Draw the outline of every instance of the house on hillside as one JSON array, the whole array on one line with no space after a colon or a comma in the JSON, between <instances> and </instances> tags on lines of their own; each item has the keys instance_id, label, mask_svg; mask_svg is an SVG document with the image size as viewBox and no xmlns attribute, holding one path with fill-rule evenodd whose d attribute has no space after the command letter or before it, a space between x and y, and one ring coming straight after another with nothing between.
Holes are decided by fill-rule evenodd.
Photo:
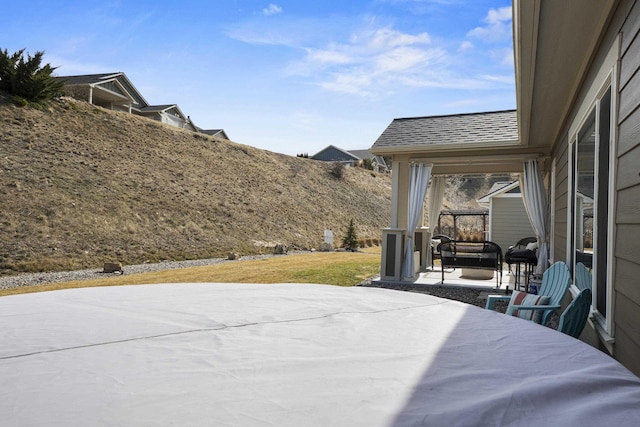
<instances>
[{"instance_id":1,"label":"house on hillside","mask_svg":"<svg viewBox=\"0 0 640 427\"><path fill-rule=\"evenodd\" d=\"M362 149L360 150L349 150L349 153L359 158L363 161L366 159L370 160L375 170L379 172L388 172L390 169L390 165L388 165L383 157L374 155L370 150L366 149Z\"/></svg>"},{"instance_id":2,"label":"house on hillside","mask_svg":"<svg viewBox=\"0 0 640 427\"><path fill-rule=\"evenodd\" d=\"M504 172L521 174L524 198L539 245L538 274L551 262L562 260L574 271L580 248L591 246L593 296L590 319L581 338L607 352L636 374L640 375L640 252L640 131L640 2L633 0L591 0L539 1L513 0L513 11L516 94L516 111L394 120L373 145L371 152L393 158L392 213L389 228L383 231L381 276L413 281L414 250L423 248L413 244L429 232L419 220L427 181L434 189L444 177L452 174ZM582 198L592 201L591 217L586 216L580 205ZM413 130L423 121L419 136L406 130ZM578 288L572 284L571 293L577 296ZM589 234L592 242L584 241Z\"/></svg>"},{"instance_id":3,"label":"house on hillside","mask_svg":"<svg viewBox=\"0 0 640 427\"><path fill-rule=\"evenodd\" d=\"M106 108L143 116L176 127L196 131L196 127L191 121L189 117L184 115L176 104L156 105L149 105L148 103L123 72L69 76L61 76L56 78L64 82L65 93L69 96Z\"/></svg>"},{"instance_id":4,"label":"house on hillside","mask_svg":"<svg viewBox=\"0 0 640 427\"><path fill-rule=\"evenodd\" d=\"M519 181L513 181L511 182L501 182L495 183L486 195L477 200L480 206L488 208L489 212L488 229L488 234L487 239L499 245L504 254L508 248L523 238L535 236L536 234L532 226L525 208Z\"/></svg>"},{"instance_id":5,"label":"house on hillside","mask_svg":"<svg viewBox=\"0 0 640 427\"><path fill-rule=\"evenodd\" d=\"M219 138L230 140L230 139L226 133L223 129L214 129L206 130L198 128L198 131L205 134Z\"/></svg>"},{"instance_id":6,"label":"house on hillside","mask_svg":"<svg viewBox=\"0 0 640 427\"><path fill-rule=\"evenodd\" d=\"M347 151L332 145L329 145L314 155L309 158L315 160L329 162L336 162L344 164L346 166L356 166L362 163L366 159L371 160L374 170L381 172L387 172L388 168L383 157L379 156L373 155L370 150L357 150Z\"/></svg>"},{"instance_id":7,"label":"house on hillside","mask_svg":"<svg viewBox=\"0 0 640 427\"><path fill-rule=\"evenodd\" d=\"M138 114L145 117L179 128L185 128L191 130L196 130L196 128L193 124L188 116L185 116L176 104L168 104L164 105L157 105L142 107Z\"/></svg>"}]
</instances>

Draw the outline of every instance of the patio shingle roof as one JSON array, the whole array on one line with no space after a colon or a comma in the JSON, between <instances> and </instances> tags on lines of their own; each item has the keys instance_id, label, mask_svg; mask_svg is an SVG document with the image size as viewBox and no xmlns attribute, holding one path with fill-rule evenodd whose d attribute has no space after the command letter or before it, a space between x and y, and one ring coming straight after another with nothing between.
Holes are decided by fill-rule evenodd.
<instances>
[{"instance_id":1,"label":"patio shingle roof","mask_svg":"<svg viewBox=\"0 0 640 427\"><path fill-rule=\"evenodd\" d=\"M394 119L375 142L372 149L400 148L409 148L417 149L438 146L485 143L490 144L504 142L516 143L518 139L518 127L516 110L501 111L465 114Z\"/></svg>"}]
</instances>

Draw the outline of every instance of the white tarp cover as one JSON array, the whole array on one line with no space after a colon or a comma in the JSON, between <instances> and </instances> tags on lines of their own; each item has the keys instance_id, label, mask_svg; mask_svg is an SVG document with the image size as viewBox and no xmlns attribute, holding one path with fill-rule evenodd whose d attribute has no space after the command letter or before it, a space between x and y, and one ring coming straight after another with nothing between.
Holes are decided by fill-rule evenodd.
<instances>
[{"instance_id":1,"label":"white tarp cover","mask_svg":"<svg viewBox=\"0 0 640 427\"><path fill-rule=\"evenodd\" d=\"M577 340L533 323L461 303L421 294L363 287L343 288L324 285L167 284L79 289L0 297L0 423L4 426L337 426L599 425L620 426L638 425L640 418L640 379L605 354Z\"/></svg>"},{"instance_id":2,"label":"white tarp cover","mask_svg":"<svg viewBox=\"0 0 640 427\"><path fill-rule=\"evenodd\" d=\"M525 208L530 221L536 233L538 244L538 262L535 270L535 274L542 275L549 265L548 261L547 224L547 196L539 166L536 160L529 160L524 162L523 174L521 176L521 186Z\"/></svg>"},{"instance_id":3,"label":"white tarp cover","mask_svg":"<svg viewBox=\"0 0 640 427\"><path fill-rule=\"evenodd\" d=\"M439 215L444 197L446 182L445 177L441 175L431 177L431 184L428 190L428 224L430 233L433 235L435 229L438 224ZM432 268L433 268L431 261L433 248L431 244L427 245L428 251L428 261Z\"/></svg>"}]
</instances>

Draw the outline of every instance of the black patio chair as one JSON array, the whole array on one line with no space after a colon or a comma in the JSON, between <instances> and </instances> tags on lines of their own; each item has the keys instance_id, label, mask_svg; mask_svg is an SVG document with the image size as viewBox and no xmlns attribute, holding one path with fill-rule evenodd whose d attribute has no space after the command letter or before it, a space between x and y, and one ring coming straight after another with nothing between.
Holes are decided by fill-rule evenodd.
<instances>
[{"instance_id":1,"label":"black patio chair","mask_svg":"<svg viewBox=\"0 0 640 427\"><path fill-rule=\"evenodd\" d=\"M529 277L533 270L533 268L537 263L537 248L533 249L528 249L527 247L532 244L537 242L537 237L527 237L522 239L521 239L514 245L509 248L505 254L504 259L508 266L510 274L515 274L515 286L518 289L520 285L519 281L523 264L524 266L524 274L526 279L525 289L528 293ZM516 268L515 273L512 270L512 265L515 264Z\"/></svg>"},{"instance_id":2,"label":"black patio chair","mask_svg":"<svg viewBox=\"0 0 640 427\"><path fill-rule=\"evenodd\" d=\"M431 261L432 269L434 268L436 259L441 259L440 244L444 243L448 243L452 241L451 237L441 234L436 234L431 237L432 248L431 253Z\"/></svg>"}]
</instances>

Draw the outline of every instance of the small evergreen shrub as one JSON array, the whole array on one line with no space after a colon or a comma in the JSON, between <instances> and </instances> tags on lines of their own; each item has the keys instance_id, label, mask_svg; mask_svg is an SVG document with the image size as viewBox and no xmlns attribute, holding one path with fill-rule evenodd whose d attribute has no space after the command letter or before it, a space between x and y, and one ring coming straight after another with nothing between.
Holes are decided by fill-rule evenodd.
<instances>
[{"instance_id":1,"label":"small evergreen shrub","mask_svg":"<svg viewBox=\"0 0 640 427\"><path fill-rule=\"evenodd\" d=\"M350 219L349 225L347 227L346 233L342 240L342 247L347 250L351 251L355 251L359 248L359 243L357 235L355 228L354 220Z\"/></svg>"}]
</instances>

